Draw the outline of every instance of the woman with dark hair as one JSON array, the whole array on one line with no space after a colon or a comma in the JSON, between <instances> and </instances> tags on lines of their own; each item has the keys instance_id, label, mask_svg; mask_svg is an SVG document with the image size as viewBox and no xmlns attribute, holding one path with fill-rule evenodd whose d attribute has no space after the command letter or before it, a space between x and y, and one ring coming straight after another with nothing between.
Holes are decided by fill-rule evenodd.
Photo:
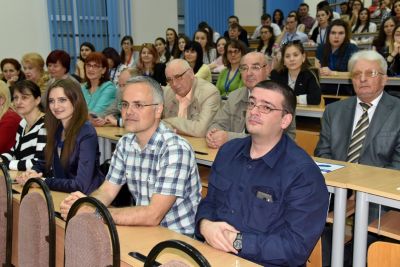
<instances>
[{"instance_id":1,"label":"woman with dark hair","mask_svg":"<svg viewBox=\"0 0 400 267\"><path fill-rule=\"evenodd\" d=\"M321 90L318 76L315 71L311 69L311 65L308 60L303 45L300 43L291 42L282 47L282 56L277 69L272 71L270 76L271 80L278 81L286 84L293 89L297 97L297 103L302 104L316 105L320 104L321 96Z\"/></svg>"},{"instance_id":2,"label":"woman with dark hair","mask_svg":"<svg viewBox=\"0 0 400 267\"><path fill-rule=\"evenodd\" d=\"M257 49L257 51L265 54L266 55L271 56L273 51L272 52L275 41L275 37L273 33L273 29L271 26L267 25L263 25L260 29L260 37Z\"/></svg>"},{"instance_id":3,"label":"woman with dark hair","mask_svg":"<svg viewBox=\"0 0 400 267\"><path fill-rule=\"evenodd\" d=\"M175 58L179 58L178 37L177 32L172 28L167 28L166 33L166 46L167 50L172 57Z\"/></svg>"},{"instance_id":4,"label":"woman with dark hair","mask_svg":"<svg viewBox=\"0 0 400 267\"><path fill-rule=\"evenodd\" d=\"M46 101L46 112L45 123L48 135L45 152L45 160L33 166L32 170L29 170L18 177L17 180L22 186L29 178L36 177L45 177L44 181L51 190L66 192L68 193L78 191L88 194L92 192L99 187L104 180L104 176L99 169L99 152L98 139L95 128L87 121L88 115L87 107L79 86L68 78L54 82L49 89Z\"/></svg>"},{"instance_id":5,"label":"woman with dark hair","mask_svg":"<svg viewBox=\"0 0 400 267\"><path fill-rule=\"evenodd\" d=\"M392 5L391 12L391 16L395 18L394 19L396 22L396 24L400 22L400 0L395 0Z\"/></svg>"},{"instance_id":6,"label":"woman with dark hair","mask_svg":"<svg viewBox=\"0 0 400 267\"><path fill-rule=\"evenodd\" d=\"M216 85L220 92L221 96L227 96L233 91L243 86L243 83L239 69L240 62L242 57L246 54L246 48L243 42L236 40L230 40L225 46L225 50L223 58L224 63L226 67L219 75Z\"/></svg>"},{"instance_id":7,"label":"woman with dark hair","mask_svg":"<svg viewBox=\"0 0 400 267\"><path fill-rule=\"evenodd\" d=\"M205 64L209 64L216 59L216 49L213 47L212 42L209 38L208 32L203 29L198 29L195 33L193 37L193 41L199 42L203 50L203 63Z\"/></svg>"},{"instance_id":8,"label":"woman with dark hair","mask_svg":"<svg viewBox=\"0 0 400 267\"><path fill-rule=\"evenodd\" d=\"M159 62L162 63L167 63L172 59L169 51L167 48L167 44L164 38L160 37L158 37L155 41L154 45L158 53Z\"/></svg>"},{"instance_id":9,"label":"woman with dark hair","mask_svg":"<svg viewBox=\"0 0 400 267\"><path fill-rule=\"evenodd\" d=\"M178 43L179 53L179 57L177 57L183 59L184 57L184 50L185 46L190 40L190 38L184 34L179 34Z\"/></svg>"},{"instance_id":10,"label":"woman with dark hair","mask_svg":"<svg viewBox=\"0 0 400 267\"><path fill-rule=\"evenodd\" d=\"M16 59L12 58L5 58L1 61L0 65L1 67L1 71L3 75L2 79L8 86L9 87L15 83L17 81L24 80L25 76L21 69L21 65Z\"/></svg>"},{"instance_id":11,"label":"woman with dark hair","mask_svg":"<svg viewBox=\"0 0 400 267\"><path fill-rule=\"evenodd\" d=\"M68 74L70 69L70 65L71 59L68 53L62 50L53 50L48 56L46 60L46 64L49 74L53 81L49 82L51 83L55 80L68 78Z\"/></svg>"},{"instance_id":12,"label":"woman with dark hair","mask_svg":"<svg viewBox=\"0 0 400 267\"><path fill-rule=\"evenodd\" d=\"M0 130L1 128L0 135L0 154L8 151L12 148L15 143L15 138L18 127L21 120L21 117L15 112L11 106L11 96L9 88L4 81L0 81Z\"/></svg>"},{"instance_id":13,"label":"woman with dark hair","mask_svg":"<svg viewBox=\"0 0 400 267\"><path fill-rule=\"evenodd\" d=\"M225 67L223 60L223 59L225 52L225 46L227 42L227 40L223 35L221 38L220 36L216 43L217 57L210 65L209 63L209 68L211 69L213 73L220 73Z\"/></svg>"},{"instance_id":14,"label":"woman with dark hair","mask_svg":"<svg viewBox=\"0 0 400 267\"><path fill-rule=\"evenodd\" d=\"M359 12L359 14L357 20L355 24L352 28L352 33L375 33L377 29L377 25L373 22L370 21L370 13L368 8L362 8ZM358 37L352 39L358 43L356 44L371 43L373 40L373 36L369 36L371 37Z\"/></svg>"},{"instance_id":15,"label":"woman with dark hair","mask_svg":"<svg viewBox=\"0 0 400 267\"><path fill-rule=\"evenodd\" d=\"M102 52L102 53L106 58L108 63L110 80L116 85L118 85L118 78L121 71L122 71L122 67L120 55L118 53L115 49L111 47L106 47Z\"/></svg>"},{"instance_id":16,"label":"woman with dark hair","mask_svg":"<svg viewBox=\"0 0 400 267\"><path fill-rule=\"evenodd\" d=\"M397 24L393 30L392 37L392 42L390 43L389 50L389 54L386 58L386 60L388 64L388 72L387 72L389 76L400 76L400 24Z\"/></svg>"},{"instance_id":17,"label":"woman with dark hair","mask_svg":"<svg viewBox=\"0 0 400 267\"><path fill-rule=\"evenodd\" d=\"M220 38L220 34L217 32L213 30L213 29L207 22L203 21L198 24L198 29L202 29L206 31L208 34L208 39L213 45L217 43L215 42Z\"/></svg>"},{"instance_id":18,"label":"woman with dark hair","mask_svg":"<svg viewBox=\"0 0 400 267\"><path fill-rule=\"evenodd\" d=\"M122 64L126 67L131 67L135 65L134 58L134 44L133 39L132 37L127 35L122 38L121 43L122 50L121 51L120 58L122 62Z\"/></svg>"},{"instance_id":19,"label":"woman with dark hair","mask_svg":"<svg viewBox=\"0 0 400 267\"><path fill-rule=\"evenodd\" d=\"M350 27L354 26L355 25L358 18L358 17L360 10L364 8L363 2L360 0L354 0L352 5L351 8L351 14L349 23Z\"/></svg>"},{"instance_id":20,"label":"woman with dark hair","mask_svg":"<svg viewBox=\"0 0 400 267\"><path fill-rule=\"evenodd\" d=\"M83 80L85 78L84 67L84 63L86 58L91 52L95 52L95 48L93 44L89 42L83 42L80 46L80 51L79 56L76 63L75 74Z\"/></svg>"},{"instance_id":21,"label":"woman with dark hair","mask_svg":"<svg viewBox=\"0 0 400 267\"><path fill-rule=\"evenodd\" d=\"M284 24L284 15L282 10L280 9L275 9L273 13L272 20L273 23L277 24L280 28L282 30L283 30Z\"/></svg>"},{"instance_id":22,"label":"woman with dark hair","mask_svg":"<svg viewBox=\"0 0 400 267\"><path fill-rule=\"evenodd\" d=\"M157 51L154 45L149 43L144 43L141 48L139 54L139 58L135 67L134 70L138 75L143 76L149 76L156 80L159 83L164 86L166 85L165 68L166 67L164 63L160 63L159 60Z\"/></svg>"},{"instance_id":23,"label":"woman with dark hair","mask_svg":"<svg viewBox=\"0 0 400 267\"><path fill-rule=\"evenodd\" d=\"M310 39L315 43L318 44L323 44L326 42L327 30L329 24L332 20L332 12L329 6L325 6L320 9L317 12L316 18L318 23L318 26L312 31Z\"/></svg>"},{"instance_id":24,"label":"woman with dark hair","mask_svg":"<svg viewBox=\"0 0 400 267\"><path fill-rule=\"evenodd\" d=\"M108 63L106 57L102 53L98 52L94 52L89 54L85 62L85 77L86 83L82 85L82 91L89 110L89 114L91 118L97 118L98 116L102 116L107 107L112 104L115 98L117 89L113 83L109 79Z\"/></svg>"},{"instance_id":25,"label":"woman with dark hair","mask_svg":"<svg viewBox=\"0 0 400 267\"><path fill-rule=\"evenodd\" d=\"M194 41L190 41L185 47L184 55L184 59L188 62L191 67L197 78L201 78L207 81L211 82L211 72L209 67L205 64L203 64L203 51L200 44L199 43Z\"/></svg>"},{"instance_id":26,"label":"woman with dark hair","mask_svg":"<svg viewBox=\"0 0 400 267\"><path fill-rule=\"evenodd\" d=\"M378 35L374 40L372 44L372 48L382 55L386 60L390 53L390 48L392 41L393 30L394 30L396 23L393 17L389 17L385 19L384 19L380 26Z\"/></svg>"},{"instance_id":27,"label":"woman with dark hair","mask_svg":"<svg viewBox=\"0 0 400 267\"><path fill-rule=\"evenodd\" d=\"M16 136L15 137L15 145L8 151L0 155L0 162L3 162L8 169L24 171L32 168L33 165L37 164L38 160L44 160L44 150L46 143L46 130L44 126L44 113L42 113L43 108L41 102L41 92L39 86L33 82L28 80L24 80L15 83L12 87L13 95L13 102L15 110L22 118L19 124Z\"/></svg>"},{"instance_id":28,"label":"woman with dark hair","mask_svg":"<svg viewBox=\"0 0 400 267\"><path fill-rule=\"evenodd\" d=\"M331 76L335 76L341 73L347 73L347 65L350 58L352 54L358 51L358 47L350 42L349 35L348 23L340 19L336 20L332 21L327 31L327 40L324 44L320 44L317 48L316 56L317 67L321 67L320 71L321 75Z\"/></svg>"}]
</instances>

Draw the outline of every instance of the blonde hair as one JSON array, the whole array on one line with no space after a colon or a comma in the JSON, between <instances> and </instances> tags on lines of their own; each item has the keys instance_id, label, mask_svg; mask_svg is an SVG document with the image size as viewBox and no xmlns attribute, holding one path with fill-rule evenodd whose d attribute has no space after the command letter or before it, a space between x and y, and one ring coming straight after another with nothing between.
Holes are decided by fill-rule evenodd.
<instances>
[{"instance_id":1,"label":"blonde hair","mask_svg":"<svg viewBox=\"0 0 400 267\"><path fill-rule=\"evenodd\" d=\"M36 82L39 87L40 87L42 94L46 91L47 85L47 83L50 79L48 74L44 72L44 67L45 63L41 55L37 53L33 52L25 54L22 58L21 63L24 64L30 64L32 65L40 71L41 75L41 76L37 82Z\"/></svg>"},{"instance_id":2,"label":"blonde hair","mask_svg":"<svg viewBox=\"0 0 400 267\"><path fill-rule=\"evenodd\" d=\"M0 80L0 98L2 98L4 99L4 103L1 107L0 105L0 120L6 112L7 112L11 105L11 96L9 88L5 82Z\"/></svg>"}]
</instances>

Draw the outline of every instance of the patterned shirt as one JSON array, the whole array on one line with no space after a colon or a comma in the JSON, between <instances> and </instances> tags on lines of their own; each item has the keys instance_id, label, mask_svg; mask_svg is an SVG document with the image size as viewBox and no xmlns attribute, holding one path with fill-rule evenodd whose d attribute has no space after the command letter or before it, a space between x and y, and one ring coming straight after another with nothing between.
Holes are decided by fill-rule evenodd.
<instances>
[{"instance_id":1,"label":"patterned shirt","mask_svg":"<svg viewBox=\"0 0 400 267\"><path fill-rule=\"evenodd\" d=\"M119 185L127 183L130 191L136 201L136 206L144 206L149 205L151 198L153 194L170 195L177 197L176 201L160 223L160 225L180 233L189 235L194 233L194 219L201 196L201 184L193 150L189 144L182 138L170 130L161 122L158 128L150 139L147 145L142 150L137 142L135 134L131 133L124 135L119 141L111 160L110 169L106 177L109 182Z\"/></svg>"},{"instance_id":2,"label":"patterned shirt","mask_svg":"<svg viewBox=\"0 0 400 267\"><path fill-rule=\"evenodd\" d=\"M24 132L27 126L27 121L24 119L22 119L19 125L16 135L16 143L9 152L1 154L0 157L5 165L11 170L17 170L24 171L32 168L33 165L37 164L38 160L44 160L44 150L46 143L46 130L44 126L44 116L40 117L28 132Z\"/></svg>"}]
</instances>

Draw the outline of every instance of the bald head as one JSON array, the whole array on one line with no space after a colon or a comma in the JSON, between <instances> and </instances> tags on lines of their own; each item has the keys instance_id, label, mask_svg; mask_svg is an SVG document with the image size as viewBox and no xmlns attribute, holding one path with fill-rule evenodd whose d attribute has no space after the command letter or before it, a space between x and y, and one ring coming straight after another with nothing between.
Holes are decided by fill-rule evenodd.
<instances>
[{"instance_id":1,"label":"bald head","mask_svg":"<svg viewBox=\"0 0 400 267\"><path fill-rule=\"evenodd\" d=\"M263 53L257 52L251 52L242 57L240 65L242 81L243 80L245 85L249 90L253 89L256 84L262 81L267 79L270 73L270 65L266 57Z\"/></svg>"},{"instance_id":2,"label":"bald head","mask_svg":"<svg viewBox=\"0 0 400 267\"><path fill-rule=\"evenodd\" d=\"M165 72L166 77L167 81L174 92L180 96L186 96L191 89L195 78L194 73L192 69L187 61L182 59L174 59L168 63Z\"/></svg>"}]
</instances>

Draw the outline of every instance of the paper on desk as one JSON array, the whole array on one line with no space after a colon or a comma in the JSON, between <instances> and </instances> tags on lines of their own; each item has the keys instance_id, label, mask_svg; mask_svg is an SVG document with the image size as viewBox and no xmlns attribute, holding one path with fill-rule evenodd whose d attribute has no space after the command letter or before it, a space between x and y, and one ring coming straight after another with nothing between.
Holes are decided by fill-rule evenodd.
<instances>
[{"instance_id":1,"label":"paper on desk","mask_svg":"<svg viewBox=\"0 0 400 267\"><path fill-rule=\"evenodd\" d=\"M326 163L316 162L318 161L314 162L316 163L323 175L324 174L325 174L333 171L344 167L345 166L341 165Z\"/></svg>"}]
</instances>

